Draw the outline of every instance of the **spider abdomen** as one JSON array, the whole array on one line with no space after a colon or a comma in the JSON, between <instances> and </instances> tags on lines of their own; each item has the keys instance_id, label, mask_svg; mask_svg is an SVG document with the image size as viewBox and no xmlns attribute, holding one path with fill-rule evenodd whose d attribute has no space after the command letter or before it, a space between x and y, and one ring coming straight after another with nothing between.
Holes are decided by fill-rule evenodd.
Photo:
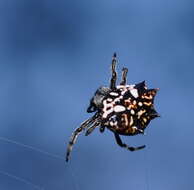
<instances>
[{"instance_id":1,"label":"spider abdomen","mask_svg":"<svg viewBox=\"0 0 194 190\"><path fill-rule=\"evenodd\" d=\"M120 85L116 87L116 90L110 92L108 96L103 100L102 117L105 120L104 125L112 131L122 135L135 135L140 133L144 133L144 130L147 126L151 120L158 116L158 115L153 106L153 101L157 91L157 89L148 89L145 85L144 81L135 85Z\"/></svg>"}]
</instances>

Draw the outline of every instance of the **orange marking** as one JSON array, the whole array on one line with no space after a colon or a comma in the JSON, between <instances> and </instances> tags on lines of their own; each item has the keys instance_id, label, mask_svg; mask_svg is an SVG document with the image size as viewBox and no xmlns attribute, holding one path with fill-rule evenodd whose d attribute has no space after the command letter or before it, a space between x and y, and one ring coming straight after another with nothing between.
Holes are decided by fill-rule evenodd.
<instances>
[{"instance_id":1,"label":"orange marking","mask_svg":"<svg viewBox=\"0 0 194 190\"><path fill-rule=\"evenodd\" d=\"M132 133L135 133L137 129L136 127L132 127Z\"/></svg>"},{"instance_id":2,"label":"orange marking","mask_svg":"<svg viewBox=\"0 0 194 190\"><path fill-rule=\"evenodd\" d=\"M152 102L146 103L148 102L143 102L144 105L151 106L152 104Z\"/></svg>"},{"instance_id":3,"label":"orange marking","mask_svg":"<svg viewBox=\"0 0 194 190\"><path fill-rule=\"evenodd\" d=\"M153 99L153 96L151 95L148 96L147 95L143 96L144 99L148 99L149 100Z\"/></svg>"},{"instance_id":4,"label":"orange marking","mask_svg":"<svg viewBox=\"0 0 194 190\"><path fill-rule=\"evenodd\" d=\"M125 124L127 127L128 125L128 121L127 114L122 115L124 116Z\"/></svg>"},{"instance_id":5,"label":"orange marking","mask_svg":"<svg viewBox=\"0 0 194 190\"><path fill-rule=\"evenodd\" d=\"M133 124L133 117L131 115L130 120L130 126L134 125Z\"/></svg>"},{"instance_id":6,"label":"orange marking","mask_svg":"<svg viewBox=\"0 0 194 190\"><path fill-rule=\"evenodd\" d=\"M140 110L137 114L138 116L138 120L141 116L142 115L147 111L145 110Z\"/></svg>"},{"instance_id":7,"label":"orange marking","mask_svg":"<svg viewBox=\"0 0 194 190\"><path fill-rule=\"evenodd\" d=\"M147 121L147 120L144 116L143 119L144 123L148 122Z\"/></svg>"}]
</instances>

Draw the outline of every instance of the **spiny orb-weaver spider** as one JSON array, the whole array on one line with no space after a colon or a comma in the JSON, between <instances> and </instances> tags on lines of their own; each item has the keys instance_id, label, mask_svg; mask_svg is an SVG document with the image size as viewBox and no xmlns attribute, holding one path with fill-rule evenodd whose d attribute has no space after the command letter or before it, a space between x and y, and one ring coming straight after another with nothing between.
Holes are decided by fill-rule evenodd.
<instances>
[{"instance_id":1,"label":"spiny orb-weaver spider","mask_svg":"<svg viewBox=\"0 0 194 190\"><path fill-rule=\"evenodd\" d=\"M127 145L123 143L119 135L123 135L130 136L140 134L144 134L145 129L151 120L159 116L154 107L154 98L156 94L159 89L147 89L144 81L140 83L133 85L128 85L126 84L128 68L122 68L122 76L121 80L120 85L116 85L117 76L116 69L116 65L117 61L115 52L112 59L112 67L111 65L112 76L110 82L110 87L99 87L90 101L90 104L87 110L87 113L96 112L93 116L82 123L81 126L74 131L70 139L66 155L66 161L69 161L70 154L78 136L83 130L87 129L85 136L89 135L97 127L99 126L100 132L104 132L105 128L107 128L113 132L118 145L131 151L139 150L145 148L145 145L136 147L132 147Z\"/></svg>"}]
</instances>

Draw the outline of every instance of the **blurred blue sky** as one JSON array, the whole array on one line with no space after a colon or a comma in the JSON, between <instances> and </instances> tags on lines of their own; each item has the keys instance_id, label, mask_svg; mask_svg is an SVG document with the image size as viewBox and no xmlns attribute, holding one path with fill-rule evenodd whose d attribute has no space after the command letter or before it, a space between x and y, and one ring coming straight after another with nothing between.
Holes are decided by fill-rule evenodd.
<instances>
[{"instance_id":1,"label":"blurred blue sky","mask_svg":"<svg viewBox=\"0 0 194 190\"><path fill-rule=\"evenodd\" d=\"M194 87L193 83L194 57L194 2L190 0L161 0L157 1L149 0L141 0L137 1L125 0L116 1L104 0L93 1L49 0L0 0L0 7L0 156L0 190L30 190L43 188L47 190L95 190L116 189L129 190L171 190L194 189L194 137L193 113L194 107L193 99ZM123 66L128 67L128 83L137 83L145 79L149 88L161 88L155 100L156 108L162 117L151 122L144 136L122 137L123 141L131 145L147 145L146 149L132 153L118 147L111 132L107 130L102 134L97 130L87 137L80 135L72 153L71 161L67 165L64 160L12 143L2 140L5 138L25 144L59 156L64 157L71 132L83 121L92 115L85 112L90 99L96 89L102 85L108 85L110 74L111 56L116 50L119 60L118 68L119 72ZM18 179L28 180L28 183Z\"/></svg>"}]
</instances>

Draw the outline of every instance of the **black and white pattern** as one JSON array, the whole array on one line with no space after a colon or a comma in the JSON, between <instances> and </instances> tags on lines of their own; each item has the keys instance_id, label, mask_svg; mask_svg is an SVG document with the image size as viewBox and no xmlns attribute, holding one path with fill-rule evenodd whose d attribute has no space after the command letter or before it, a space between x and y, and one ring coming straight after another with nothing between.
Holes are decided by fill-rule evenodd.
<instances>
[{"instance_id":1,"label":"black and white pattern","mask_svg":"<svg viewBox=\"0 0 194 190\"><path fill-rule=\"evenodd\" d=\"M110 82L110 87L99 87L90 101L90 104L87 110L88 113L95 112L94 116L82 123L80 127L75 130L72 135L67 149L66 160L67 161L69 160L70 154L78 136L83 130L87 129L85 134L88 135L97 127L100 127L100 132L104 132L104 129L107 128L113 132L115 136L116 141L118 145L131 151L139 150L140 149L145 148L145 145L137 147L131 147L127 145L122 142L119 135L126 135L128 136L140 134L144 134L144 131L152 119L159 117L158 113L154 110L154 98L158 90L159 89L147 89L144 81L140 83L132 85L126 85L128 68L123 68L121 81L119 85L116 84L117 78L116 65L117 61L116 58L116 54L114 54L112 60L111 71L112 69L112 76Z\"/></svg>"}]
</instances>

